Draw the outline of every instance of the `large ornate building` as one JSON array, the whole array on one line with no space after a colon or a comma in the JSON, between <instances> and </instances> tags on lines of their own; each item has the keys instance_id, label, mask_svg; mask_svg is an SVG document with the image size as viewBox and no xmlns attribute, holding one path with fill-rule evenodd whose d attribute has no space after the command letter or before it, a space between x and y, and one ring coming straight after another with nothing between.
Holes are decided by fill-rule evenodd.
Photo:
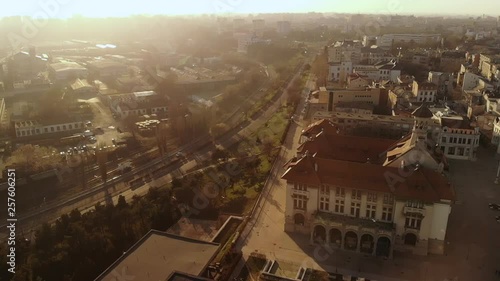
<instances>
[{"instance_id":1,"label":"large ornate building","mask_svg":"<svg viewBox=\"0 0 500 281\"><path fill-rule=\"evenodd\" d=\"M287 181L285 231L298 232L310 235L310 242L328 245L335 248L391 258L394 250L405 251L425 255L429 253L443 254L448 218L454 198L454 190L442 172L447 163L445 157L438 147L430 147L427 142L428 128L431 122L426 116L426 108L419 108L414 113L415 122L411 134L395 142L381 139L374 139L342 135L333 123L326 120L318 121L304 130L296 157L288 162L283 178Z\"/></svg>"}]
</instances>

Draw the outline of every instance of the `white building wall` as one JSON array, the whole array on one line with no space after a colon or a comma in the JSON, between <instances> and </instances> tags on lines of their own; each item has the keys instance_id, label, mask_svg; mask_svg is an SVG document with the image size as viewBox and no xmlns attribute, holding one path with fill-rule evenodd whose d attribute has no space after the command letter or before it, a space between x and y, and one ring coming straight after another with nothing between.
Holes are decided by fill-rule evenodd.
<instances>
[{"instance_id":1,"label":"white building wall","mask_svg":"<svg viewBox=\"0 0 500 281\"><path fill-rule=\"evenodd\" d=\"M467 72L464 74L462 90L465 91L471 90L477 86L480 80L480 76L474 74L469 72Z\"/></svg>"},{"instance_id":2,"label":"white building wall","mask_svg":"<svg viewBox=\"0 0 500 281\"><path fill-rule=\"evenodd\" d=\"M451 205L447 204L435 203L433 206L434 211L433 212L431 223L431 228L428 239L435 239L443 241L445 238L446 234L449 215L451 212Z\"/></svg>"}]
</instances>

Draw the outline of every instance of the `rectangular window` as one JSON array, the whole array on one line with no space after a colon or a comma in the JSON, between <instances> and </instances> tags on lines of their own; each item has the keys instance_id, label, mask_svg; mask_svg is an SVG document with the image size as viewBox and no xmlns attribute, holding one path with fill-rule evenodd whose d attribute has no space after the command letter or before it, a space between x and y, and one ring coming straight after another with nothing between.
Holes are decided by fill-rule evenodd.
<instances>
[{"instance_id":1,"label":"rectangular window","mask_svg":"<svg viewBox=\"0 0 500 281\"><path fill-rule=\"evenodd\" d=\"M423 202L414 200L408 200L410 201L406 201L405 206L408 207L423 209L425 205L424 204Z\"/></svg>"},{"instance_id":2,"label":"rectangular window","mask_svg":"<svg viewBox=\"0 0 500 281\"><path fill-rule=\"evenodd\" d=\"M421 226L421 218L416 215L412 214L406 217L405 223L405 227L408 228L417 229L419 230Z\"/></svg>"},{"instance_id":3,"label":"rectangular window","mask_svg":"<svg viewBox=\"0 0 500 281\"><path fill-rule=\"evenodd\" d=\"M465 152L465 149L463 147L459 147L458 150L458 154L459 156L463 156Z\"/></svg>"},{"instance_id":4,"label":"rectangular window","mask_svg":"<svg viewBox=\"0 0 500 281\"><path fill-rule=\"evenodd\" d=\"M54 133L54 127L50 127L52 133L53 131Z\"/></svg>"},{"instance_id":5,"label":"rectangular window","mask_svg":"<svg viewBox=\"0 0 500 281\"><path fill-rule=\"evenodd\" d=\"M467 142L468 145L472 144L471 143L471 139L468 139Z\"/></svg>"},{"instance_id":6,"label":"rectangular window","mask_svg":"<svg viewBox=\"0 0 500 281\"><path fill-rule=\"evenodd\" d=\"M376 205L372 204L367 204L366 211L366 217L368 218L372 218L373 220L376 216Z\"/></svg>"},{"instance_id":7,"label":"rectangular window","mask_svg":"<svg viewBox=\"0 0 500 281\"><path fill-rule=\"evenodd\" d=\"M335 201L335 211L336 213L340 213L343 214L344 212L345 201L342 199L338 199L336 200Z\"/></svg>"},{"instance_id":8,"label":"rectangular window","mask_svg":"<svg viewBox=\"0 0 500 281\"><path fill-rule=\"evenodd\" d=\"M307 191L307 186L303 184L295 184L294 187L295 190L306 191Z\"/></svg>"},{"instance_id":9,"label":"rectangular window","mask_svg":"<svg viewBox=\"0 0 500 281\"><path fill-rule=\"evenodd\" d=\"M320 194L327 195L331 194L330 193L330 191L329 186L325 185L322 185L320 189Z\"/></svg>"},{"instance_id":10,"label":"rectangular window","mask_svg":"<svg viewBox=\"0 0 500 281\"><path fill-rule=\"evenodd\" d=\"M446 137L442 137L442 143L446 143Z\"/></svg>"},{"instance_id":11,"label":"rectangular window","mask_svg":"<svg viewBox=\"0 0 500 281\"><path fill-rule=\"evenodd\" d=\"M360 203L356 203L354 202L352 203L351 204L351 215L359 218L360 214Z\"/></svg>"},{"instance_id":12,"label":"rectangular window","mask_svg":"<svg viewBox=\"0 0 500 281\"><path fill-rule=\"evenodd\" d=\"M44 128L44 132L47 133L48 133L48 128Z\"/></svg>"},{"instance_id":13,"label":"rectangular window","mask_svg":"<svg viewBox=\"0 0 500 281\"><path fill-rule=\"evenodd\" d=\"M73 129L72 124L69 125L69 126L70 131L71 130Z\"/></svg>"},{"instance_id":14,"label":"rectangular window","mask_svg":"<svg viewBox=\"0 0 500 281\"><path fill-rule=\"evenodd\" d=\"M451 155L455 155L455 147L449 147L448 150L448 154Z\"/></svg>"},{"instance_id":15,"label":"rectangular window","mask_svg":"<svg viewBox=\"0 0 500 281\"><path fill-rule=\"evenodd\" d=\"M306 209L307 205L307 197L304 195L294 195L294 209Z\"/></svg>"},{"instance_id":16,"label":"rectangular window","mask_svg":"<svg viewBox=\"0 0 500 281\"><path fill-rule=\"evenodd\" d=\"M378 194L374 193L369 192L367 195L367 202L372 202L376 203L377 201L377 195Z\"/></svg>"},{"instance_id":17,"label":"rectangular window","mask_svg":"<svg viewBox=\"0 0 500 281\"><path fill-rule=\"evenodd\" d=\"M323 211L329 211L329 198L327 197L320 197L320 205L319 209Z\"/></svg>"},{"instance_id":18,"label":"rectangular window","mask_svg":"<svg viewBox=\"0 0 500 281\"><path fill-rule=\"evenodd\" d=\"M384 204L388 205L392 205L394 202L394 196L393 198L392 194L384 194L383 203Z\"/></svg>"},{"instance_id":19,"label":"rectangular window","mask_svg":"<svg viewBox=\"0 0 500 281\"><path fill-rule=\"evenodd\" d=\"M351 194L351 198L354 200L361 200L361 191L359 190L355 190L353 189Z\"/></svg>"},{"instance_id":20,"label":"rectangular window","mask_svg":"<svg viewBox=\"0 0 500 281\"><path fill-rule=\"evenodd\" d=\"M391 207L383 207L382 218L383 221L390 221L388 222L392 221L392 216L393 208Z\"/></svg>"},{"instance_id":21,"label":"rectangular window","mask_svg":"<svg viewBox=\"0 0 500 281\"><path fill-rule=\"evenodd\" d=\"M345 197L345 189L346 188L338 187L336 189L336 196L339 197Z\"/></svg>"},{"instance_id":22,"label":"rectangular window","mask_svg":"<svg viewBox=\"0 0 500 281\"><path fill-rule=\"evenodd\" d=\"M66 130L66 125L64 125L62 126L63 130Z\"/></svg>"}]
</instances>

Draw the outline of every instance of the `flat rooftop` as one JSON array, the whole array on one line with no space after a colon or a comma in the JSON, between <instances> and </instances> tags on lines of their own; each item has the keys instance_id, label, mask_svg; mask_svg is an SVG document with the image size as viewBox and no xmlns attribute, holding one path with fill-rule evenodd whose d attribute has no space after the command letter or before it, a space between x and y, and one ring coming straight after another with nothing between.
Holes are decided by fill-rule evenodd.
<instances>
[{"instance_id":1,"label":"flat rooftop","mask_svg":"<svg viewBox=\"0 0 500 281\"><path fill-rule=\"evenodd\" d=\"M177 272L198 276L202 273L216 254L219 248L219 244L182 237L158 231L152 230L147 234L98 277L94 281L120 281L119 276L125 274L128 276L134 276L134 280L165 280Z\"/></svg>"},{"instance_id":2,"label":"flat rooftop","mask_svg":"<svg viewBox=\"0 0 500 281\"><path fill-rule=\"evenodd\" d=\"M205 241L212 241L217 232L217 221L204 220L194 219L183 217L175 224L168 229L167 233L175 235L197 239Z\"/></svg>"}]
</instances>

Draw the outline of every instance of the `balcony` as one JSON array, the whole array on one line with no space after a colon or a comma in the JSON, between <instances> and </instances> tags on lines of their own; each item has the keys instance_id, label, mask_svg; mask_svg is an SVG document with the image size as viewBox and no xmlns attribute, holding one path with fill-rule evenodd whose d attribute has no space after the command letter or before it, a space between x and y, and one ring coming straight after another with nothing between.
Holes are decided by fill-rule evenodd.
<instances>
[{"instance_id":1,"label":"balcony","mask_svg":"<svg viewBox=\"0 0 500 281\"><path fill-rule=\"evenodd\" d=\"M407 216L411 214L416 214L416 215L421 217L421 218L425 217L426 213L426 210L423 208L418 208L405 206L403 209L403 212L405 216Z\"/></svg>"},{"instance_id":2,"label":"balcony","mask_svg":"<svg viewBox=\"0 0 500 281\"><path fill-rule=\"evenodd\" d=\"M298 195L304 195L309 198L309 191L300 190L296 189L292 189L292 191L293 195L291 196Z\"/></svg>"},{"instance_id":3,"label":"balcony","mask_svg":"<svg viewBox=\"0 0 500 281\"><path fill-rule=\"evenodd\" d=\"M349 230L357 232L364 231L371 233L378 234L385 234L389 236L393 235L395 231L395 225L392 223L382 222L364 218L357 218L345 215L335 214L318 211L313 214L314 218L314 223L325 225L331 227L338 227L343 228L347 231Z\"/></svg>"}]
</instances>

